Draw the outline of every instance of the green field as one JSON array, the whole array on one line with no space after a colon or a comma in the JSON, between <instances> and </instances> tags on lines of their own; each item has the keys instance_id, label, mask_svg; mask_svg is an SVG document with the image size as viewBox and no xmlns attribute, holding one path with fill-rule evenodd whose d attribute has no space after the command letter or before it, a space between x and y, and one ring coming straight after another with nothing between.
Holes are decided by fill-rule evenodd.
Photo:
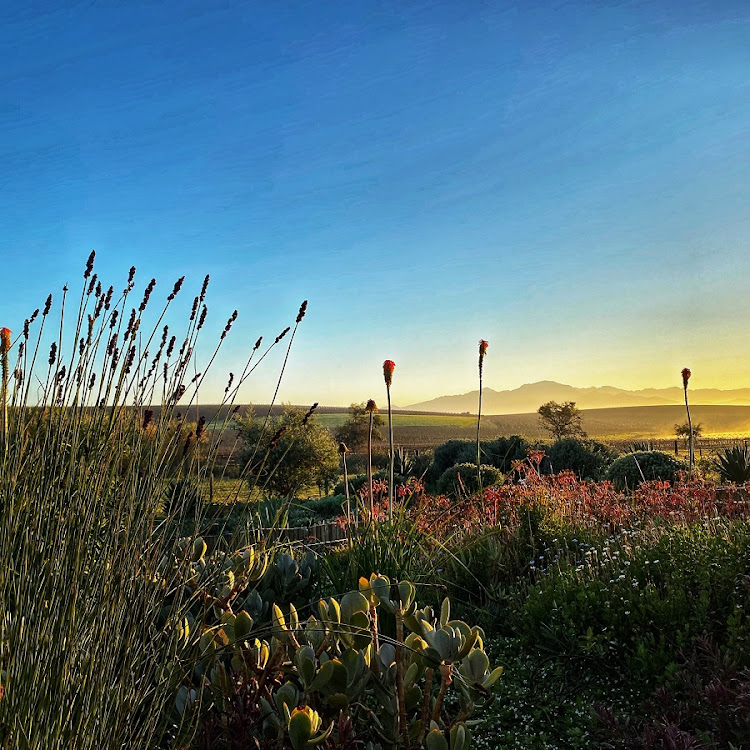
<instances>
[{"instance_id":1,"label":"green field","mask_svg":"<svg viewBox=\"0 0 750 750\"><path fill-rule=\"evenodd\" d=\"M686 421L685 410L683 406L647 406L583 410L583 427L591 438L614 442L633 440L674 440L674 425ZM476 435L476 416L461 414L444 414L396 411L394 415L394 439L397 444L409 447L433 447L451 439L474 439ZM703 439L736 438L750 436L750 406L712 405L698 405L690 407L694 424L701 424ZM532 440L544 440L549 437L540 424L537 413L508 415L487 415L482 417L481 434L484 440L517 434ZM348 410L340 407L320 407L316 412L316 418L324 426L333 430L348 420ZM198 414L204 415L209 422L217 417L224 418L229 411L218 414L217 406L191 407L189 418L196 419ZM269 406L254 406L257 415L261 416L268 412ZM280 414L283 407L274 405L270 413ZM233 440L234 432L229 430L225 440ZM387 413L380 413L387 421ZM386 430L380 429L385 436Z\"/></svg>"}]
</instances>

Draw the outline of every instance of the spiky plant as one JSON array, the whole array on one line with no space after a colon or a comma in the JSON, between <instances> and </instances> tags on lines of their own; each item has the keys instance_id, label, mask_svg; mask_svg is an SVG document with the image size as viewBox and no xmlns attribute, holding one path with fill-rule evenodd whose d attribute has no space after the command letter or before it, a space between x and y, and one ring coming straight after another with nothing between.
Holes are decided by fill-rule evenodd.
<instances>
[{"instance_id":1,"label":"spiky plant","mask_svg":"<svg viewBox=\"0 0 750 750\"><path fill-rule=\"evenodd\" d=\"M750 482L750 452L745 446L734 446L724 450L723 454L717 455L712 462L722 481L729 482L735 484L742 484Z\"/></svg>"}]
</instances>

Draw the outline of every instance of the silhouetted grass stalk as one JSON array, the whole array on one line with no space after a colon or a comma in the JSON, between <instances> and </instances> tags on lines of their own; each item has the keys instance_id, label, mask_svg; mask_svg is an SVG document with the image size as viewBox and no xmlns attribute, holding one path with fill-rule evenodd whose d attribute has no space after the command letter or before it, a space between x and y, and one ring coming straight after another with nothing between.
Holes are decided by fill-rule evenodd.
<instances>
[{"instance_id":1,"label":"silhouetted grass stalk","mask_svg":"<svg viewBox=\"0 0 750 750\"><path fill-rule=\"evenodd\" d=\"M2 430L3 454L7 457L8 447L8 392L9 370L8 359L11 346L11 331L7 328L0 328L0 357L2 369L2 382L0 387L0 391Z\"/></svg>"}]
</instances>

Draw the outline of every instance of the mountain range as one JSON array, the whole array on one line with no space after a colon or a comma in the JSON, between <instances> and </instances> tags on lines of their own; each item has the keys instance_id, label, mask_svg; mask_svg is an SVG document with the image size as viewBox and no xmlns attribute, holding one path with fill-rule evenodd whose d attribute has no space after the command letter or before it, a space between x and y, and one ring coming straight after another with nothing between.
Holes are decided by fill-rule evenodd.
<instances>
[{"instance_id":1,"label":"mountain range","mask_svg":"<svg viewBox=\"0 0 750 750\"><path fill-rule=\"evenodd\" d=\"M549 401L574 401L579 409L673 405L684 404L684 394L682 388L674 387L660 389L626 390L609 386L580 388L551 381L540 381L509 390L498 391L485 387L482 393L482 413L489 415L533 413L543 404ZM477 413L478 390L463 394L443 396L404 407L409 410L418 411L464 413ZM714 388L689 390L690 405L750 405L750 388L723 390Z\"/></svg>"}]
</instances>

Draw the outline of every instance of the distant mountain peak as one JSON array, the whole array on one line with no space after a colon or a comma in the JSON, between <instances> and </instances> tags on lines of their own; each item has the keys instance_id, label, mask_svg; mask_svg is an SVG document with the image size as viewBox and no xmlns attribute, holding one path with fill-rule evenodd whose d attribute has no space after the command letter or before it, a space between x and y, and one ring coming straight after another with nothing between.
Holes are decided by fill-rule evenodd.
<instances>
[{"instance_id":1,"label":"distant mountain peak","mask_svg":"<svg viewBox=\"0 0 750 750\"><path fill-rule=\"evenodd\" d=\"M678 387L655 389L627 390L609 386L576 387L548 380L525 384L515 389L498 391L490 388L483 388L483 414L508 414L533 413L544 403L551 401L575 401L580 409L610 408L639 406L673 405L683 403L683 390ZM443 396L404 407L410 410L464 413L476 413L478 390L462 394ZM750 405L750 388L726 390L711 388L691 390L692 404L719 405L725 404L738 405Z\"/></svg>"}]
</instances>

